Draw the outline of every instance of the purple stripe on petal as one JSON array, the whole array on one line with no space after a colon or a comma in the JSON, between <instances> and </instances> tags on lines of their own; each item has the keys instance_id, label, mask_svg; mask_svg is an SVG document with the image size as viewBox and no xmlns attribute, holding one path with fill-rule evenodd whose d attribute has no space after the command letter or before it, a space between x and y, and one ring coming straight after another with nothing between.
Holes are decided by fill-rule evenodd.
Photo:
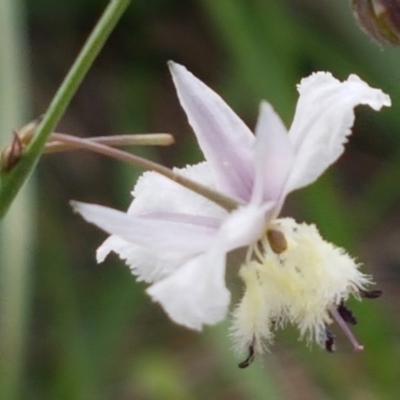
<instances>
[{"instance_id":1,"label":"purple stripe on petal","mask_svg":"<svg viewBox=\"0 0 400 400\"><path fill-rule=\"evenodd\" d=\"M220 225L221 225L224 220L205 216L185 214L178 213L164 212L157 212L153 213L140 214L140 217L146 219L153 219L162 221L166 221L180 223L192 225L202 226L206 228L211 228L216 232Z\"/></svg>"},{"instance_id":2,"label":"purple stripe on petal","mask_svg":"<svg viewBox=\"0 0 400 400\"><path fill-rule=\"evenodd\" d=\"M75 211L80 213L84 219L96 225L108 233L119 237L129 242L159 251L172 250L178 250L186 253L190 252L197 253L203 251L208 248L214 236L215 230L208 227L196 225L136 217L107 207L92 204L88 204L77 202L71 202Z\"/></svg>"}]
</instances>

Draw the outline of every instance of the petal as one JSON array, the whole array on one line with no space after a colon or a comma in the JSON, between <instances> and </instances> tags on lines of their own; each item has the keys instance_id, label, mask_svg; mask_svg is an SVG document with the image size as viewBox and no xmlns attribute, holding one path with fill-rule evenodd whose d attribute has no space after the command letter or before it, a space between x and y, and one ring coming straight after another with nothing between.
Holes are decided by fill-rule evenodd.
<instances>
[{"instance_id":1,"label":"petal","mask_svg":"<svg viewBox=\"0 0 400 400\"><path fill-rule=\"evenodd\" d=\"M180 102L186 113L190 124L195 132L197 139L207 161L209 162L218 185L218 189L231 196L245 200L249 200L254 179L253 158L251 149L254 142L254 136L244 123L222 99L222 98L195 77L183 66L170 62L170 69Z\"/></svg>"},{"instance_id":2,"label":"petal","mask_svg":"<svg viewBox=\"0 0 400 400\"><path fill-rule=\"evenodd\" d=\"M280 196L291 168L294 158L294 148L288 137L288 133L283 123L270 104L264 101L260 105L259 117L256 126L255 159L256 176L255 180L254 191L259 191L260 193L253 192L253 196L260 197L265 201L278 200ZM260 204L260 202L253 199L252 202Z\"/></svg>"},{"instance_id":3,"label":"petal","mask_svg":"<svg viewBox=\"0 0 400 400\"><path fill-rule=\"evenodd\" d=\"M119 211L110 208L92 204L88 204L77 202L70 202L74 210L82 215L84 219L96 225L110 234L115 235L124 240L131 243L161 252L174 250L186 254L195 254L205 250L209 246L216 229L199 225L177 222L165 221L131 216Z\"/></svg>"},{"instance_id":4,"label":"petal","mask_svg":"<svg viewBox=\"0 0 400 400\"><path fill-rule=\"evenodd\" d=\"M153 212L155 213L141 214L140 217L143 218L164 221L169 222L180 223L199 226L208 227L214 229L219 228L222 223L221 219L206 216L187 214L178 213L162 212Z\"/></svg>"},{"instance_id":5,"label":"petal","mask_svg":"<svg viewBox=\"0 0 400 400\"><path fill-rule=\"evenodd\" d=\"M153 300L160 303L170 318L175 322L191 329L201 330L204 324L216 324L225 318L227 313L230 300L230 293L227 289L224 282L225 262L225 254L214 247L213 250L205 254L192 259L178 269L175 273L147 289L147 293L151 296Z\"/></svg>"},{"instance_id":6,"label":"petal","mask_svg":"<svg viewBox=\"0 0 400 400\"><path fill-rule=\"evenodd\" d=\"M318 72L303 80L298 87L300 95L293 123L290 130L289 135L295 149L295 161L285 189L285 193L305 186L313 182L324 172L327 167L337 160L344 150L344 145L347 141L347 136L351 135L351 128L355 119L353 109L360 104L368 105L375 110L379 110L383 106L391 106L390 98L380 90L372 88L355 75L350 75L347 81L341 82L334 78L328 73Z\"/></svg>"},{"instance_id":7,"label":"petal","mask_svg":"<svg viewBox=\"0 0 400 400\"><path fill-rule=\"evenodd\" d=\"M226 211L214 203L182 186L158 174L151 172L146 172L139 179L132 193L135 197L127 213L133 217L148 218L174 222L179 222L213 228L217 228L220 224L222 219L227 215ZM181 251L171 248L161 251L156 251L125 240L112 234L97 250L97 262L103 262L110 252L115 252L130 268L133 274L137 276L139 280L143 280L147 282L154 282L166 277L187 261L192 254L188 253L186 248ZM211 176L209 165L204 162L181 169L173 169L182 175L215 189L215 183ZM168 234L169 240L175 240L173 235Z\"/></svg>"},{"instance_id":8,"label":"petal","mask_svg":"<svg viewBox=\"0 0 400 400\"><path fill-rule=\"evenodd\" d=\"M129 267L132 273L136 276L139 281L144 281L150 283L156 282L169 276L190 259L194 254L183 254L182 252L170 249L160 252L147 247L139 246L131 242L128 242L116 236L112 235L97 249L97 261L101 263L111 251L115 252Z\"/></svg>"},{"instance_id":9,"label":"petal","mask_svg":"<svg viewBox=\"0 0 400 400\"><path fill-rule=\"evenodd\" d=\"M145 172L139 179L136 184L132 193L135 197L128 211L129 215L137 215L161 212L208 216L212 218L224 218L227 212L213 202L165 177L153 172ZM179 169L174 167L174 172L200 183L212 189L216 189L216 184L212 177L212 172L210 167L206 161L198 164Z\"/></svg>"},{"instance_id":10,"label":"petal","mask_svg":"<svg viewBox=\"0 0 400 400\"><path fill-rule=\"evenodd\" d=\"M266 220L265 218L266 214L274 205L274 203L266 203L261 206L255 206L251 204L241 207L233 211L220 227L218 234L220 238L220 244L224 249L227 252L238 248L247 246L257 241L262 235L265 229Z\"/></svg>"},{"instance_id":11,"label":"petal","mask_svg":"<svg viewBox=\"0 0 400 400\"><path fill-rule=\"evenodd\" d=\"M226 253L231 250L248 245L256 240L261 236L264 229L264 220L265 210L261 207L256 207L249 205L232 212L223 224L207 252L190 260L168 277L150 287L147 291L154 301L160 302L171 319L176 322L192 329L201 329L204 324L215 324L225 318L230 300L230 294L225 285L225 271Z\"/></svg>"},{"instance_id":12,"label":"petal","mask_svg":"<svg viewBox=\"0 0 400 400\"><path fill-rule=\"evenodd\" d=\"M132 273L138 277L138 280L142 280L148 282L153 282L158 281L168 276L189 259L194 254L186 252L187 248L183 250L170 247L161 251L154 251L153 247L140 246L134 243L126 241L115 235L110 235L97 250L96 257L98 263L103 262L110 252L115 252L128 265ZM200 226L209 227L216 230L221 225L221 221L209 217L193 216L181 214L156 213L150 216L154 219L157 218L166 221L200 225Z\"/></svg>"}]
</instances>

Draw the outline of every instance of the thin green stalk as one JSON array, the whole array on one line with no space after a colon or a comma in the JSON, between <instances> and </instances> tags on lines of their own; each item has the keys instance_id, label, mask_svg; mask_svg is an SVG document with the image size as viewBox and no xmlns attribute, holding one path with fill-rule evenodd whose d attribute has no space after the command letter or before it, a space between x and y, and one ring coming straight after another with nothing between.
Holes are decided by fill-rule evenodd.
<instances>
[{"instance_id":1,"label":"thin green stalk","mask_svg":"<svg viewBox=\"0 0 400 400\"><path fill-rule=\"evenodd\" d=\"M22 158L11 171L3 172L1 176L0 197L0 219L2 219L25 181L33 170L43 150L45 143L64 113L68 105L107 39L129 4L131 0L112 0L104 12L88 39L59 89L55 95L38 128L34 138L24 153Z\"/></svg>"}]
</instances>

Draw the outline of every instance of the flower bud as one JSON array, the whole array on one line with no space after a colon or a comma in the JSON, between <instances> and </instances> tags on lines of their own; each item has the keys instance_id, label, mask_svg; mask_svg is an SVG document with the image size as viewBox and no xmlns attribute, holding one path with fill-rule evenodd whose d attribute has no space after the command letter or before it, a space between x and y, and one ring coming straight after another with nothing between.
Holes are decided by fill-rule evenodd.
<instances>
[{"instance_id":1,"label":"flower bud","mask_svg":"<svg viewBox=\"0 0 400 400\"><path fill-rule=\"evenodd\" d=\"M352 0L352 4L353 12L360 25L363 30L379 43L383 44L400 45L400 0Z\"/></svg>"}]
</instances>

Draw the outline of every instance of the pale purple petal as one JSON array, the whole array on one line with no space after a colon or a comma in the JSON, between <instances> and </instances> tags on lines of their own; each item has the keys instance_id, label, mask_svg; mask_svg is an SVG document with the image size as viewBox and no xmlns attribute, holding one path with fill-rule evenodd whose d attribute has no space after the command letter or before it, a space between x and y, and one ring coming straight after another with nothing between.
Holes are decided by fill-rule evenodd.
<instances>
[{"instance_id":1,"label":"pale purple petal","mask_svg":"<svg viewBox=\"0 0 400 400\"><path fill-rule=\"evenodd\" d=\"M128 265L132 272L140 280L148 282L156 282L168 276L194 255L191 251L187 252L188 246L182 252L179 245L177 250L175 246L168 246L161 251L155 251L154 247L142 246L127 241L115 235L111 235L97 250L96 255L97 262L101 263L111 252L115 252ZM215 230L221 225L222 221L214 218L183 214L161 213L155 213L151 215L144 215L140 218L147 218L158 219L162 221L178 222L182 223L202 226L211 228Z\"/></svg>"},{"instance_id":2,"label":"pale purple petal","mask_svg":"<svg viewBox=\"0 0 400 400\"><path fill-rule=\"evenodd\" d=\"M341 82L334 78L328 73L318 72L302 80L298 88L300 95L293 123L290 129L289 137L295 149L295 162L285 188L285 193L305 186L313 182L324 172L326 168L338 159L343 152L354 121L354 108L361 104L368 105L375 110L379 110L383 106L391 106L390 98L380 90L372 88L355 75L351 75L347 81Z\"/></svg>"},{"instance_id":3,"label":"pale purple petal","mask_svg":"<svg viewBox=\"0 0 400 400\"><path fill-rule=\"evenodd\" d=\"M222 98L195 77L183 66L170 62L170 69L180 102L186 113L190 124L195 132L197 139L206 159L209 163L218 185L218 189L231 196L245 200L249 200L253 184L254 174L252 148L254 141L254 136L244 123L222 99Z\"/></svg>"},{"instance_id":4,"label":"pale purple petal","mask_svg":"<svg viewBox=\"0 0 400 400\"><path fill-rule=\"evenodd\" d=\"M216 204L180 185L160 175L152 172L146 172L139 179L132 193L135 197L128 211L128 215L144 218L150 218L173 222L189 223L206 227L216 228L220 225L220 221L225 218L227 212ZM186 251L180 252L170 248L162 251L158 251L124 240L117 236L112 235L97 249L97 261L102 262L112 252L116 253L130 268L133 274L137 276L139 280L143 280L147 282L154 282L166 277L187 261L189 256ZM179 174L215 189L216 185L211 175L209 165L205 162L179 169L173 168Z\"/></svg>"},{"instance_id":5,"label":"pale purple petal","mask_svg":"<svg viewBox=\"0 0 400 400\"><path fill-rule=\"evenodd\" d=\"M126 241L158 251L169 251L174 250L182 252L183 255L188 254L196 254L208 248L216 229L199 225L184 223L149 219L132 216L110 208L97 205L75 202L71 202L75 211L80 213L84 219L96 225L110 234L115 235Z\"/></svg>"},{"instance_id":6,"label":"pale purple petal","mask_svg":"<svg viewBox=\"0 0 400 400\"><path fill-rule=\"evenodd\" d=\"M153 212L155 213L141 214L140 217L144 219L148 218L149 219L179 223L189 224L194 225L208 227L216 230L220 227L223 221L221 218L215 218L206 216L187 214L178 213L162 212Z\"/></svg>"},{"instance_id":7,"label":"pale purple petal","mask_svg":"<svg viewBox=\"0 0 400 400\"><path fill-rule=\"evenodd\" d=\"M266 201L277 201L280 197L282 192L294 160L294 151L293 146L289 139L287 131L283 123L270 104L264 101L260 106L259 116L256 127L255 158L256 177L252 199L252 204L259 204Z\"/></svg>"}]
</instances>

